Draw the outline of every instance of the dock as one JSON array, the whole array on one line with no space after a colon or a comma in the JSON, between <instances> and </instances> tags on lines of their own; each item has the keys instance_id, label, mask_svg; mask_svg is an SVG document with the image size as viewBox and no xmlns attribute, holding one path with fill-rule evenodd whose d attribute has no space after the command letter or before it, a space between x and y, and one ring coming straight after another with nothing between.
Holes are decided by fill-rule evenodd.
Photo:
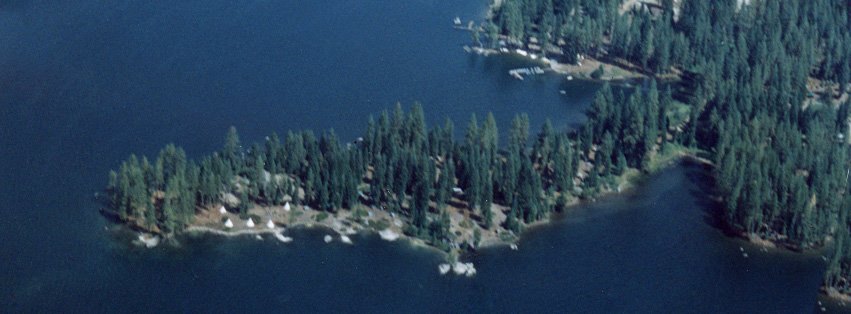
<instances>
[{"instance_id":1,"label":"dock","mask_svg":"<svg viewBox=\"0 0 851 314\"><path fill-rule=\"evenodd\" d=\"M524 75L527 76L536 75L545 73L545 71L540 67L535 66L537 67L524 68L520 68L514 69L508 71L509 75L510 75L520 80L524 80Z\"/></svg>"}]
</instances>

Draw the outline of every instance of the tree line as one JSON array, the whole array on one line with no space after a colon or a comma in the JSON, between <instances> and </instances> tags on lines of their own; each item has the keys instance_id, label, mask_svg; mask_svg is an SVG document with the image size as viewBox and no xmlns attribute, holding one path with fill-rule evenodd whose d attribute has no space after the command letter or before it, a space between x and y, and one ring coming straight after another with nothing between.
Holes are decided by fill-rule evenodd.
<instances>
[{"instance_id":1,"label":"tree line","mask_svg":"<svg viewBox=\"0 0 851 314\"><path fill-rule=\"evenodd\" d=\"M629 168L641 168L648 155L661 147L657 135L666 132L665 104L670 102L670 91L660 97L654 82L647 92L638 90L627 97L605 85L594 102L588 126L579 131L557 130L547 120L536 135L531 136L528 116L516 115L509 128L507 145L500 145L498 128L494 116L489 113L481 123L475 114L469 119L462 139L456 141L454 122L448 119L443 124L428 129L421 105L415 103L407 113L398 104L392 112L382 111L377 119L369 117L364 135L351 143L342 143L332 130L317 137L312 131L290 132L282 139L274 133L263 142L242 146L236 128L229 128L222 149L197 161L189 159L181 148L171 144L162 149L154 162L132 155L115 171L110 172L107 190L110 211L126 222L155 232L168 233L180 231L191 223L196 212L229 203L239 204L230 209L246 216L252 205L302 204L330 213L365 206L398 214L407 219L406 233L422 238L438 246L448 246L454 236L449 231L448 205L465 213L486 230L500 226L517 233L525 225L545 218L554 211L561 210L573 199L593 197L601 191L615 189L617 176ZM601 137L593 130L610 125L633 125L642 138L631 137L630 131L619 133L603 132ZM496 212L505 207L505 221L495 222Z\"/></svg>"}]
</instances>

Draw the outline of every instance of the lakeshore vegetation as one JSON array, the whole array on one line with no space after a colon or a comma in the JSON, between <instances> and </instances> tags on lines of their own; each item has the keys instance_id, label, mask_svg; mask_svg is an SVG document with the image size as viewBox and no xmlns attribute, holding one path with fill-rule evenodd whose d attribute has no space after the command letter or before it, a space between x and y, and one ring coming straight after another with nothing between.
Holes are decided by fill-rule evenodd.
<instances>
[{"instance_id":1,"label":"lakeshore vegetation","mask_svg":"<svg viewBox=\"0 0 851 314\"><path fill-rule=\"evenodd\" d=\"M851 13L849 2L828 0L810 1L717 1L683 0L676 6L672 0L641 2L605 1L503 0L493 11L490 19L479 29L488 32L488 43L496 48L500 41L525 48L530 41L547 57L575 62L578 53L625 65L651 75L677 74L682 80L677 96L690 106L689 117L683 126L684 144L699 150L714 163L715 187L724 204L719 217L726 228L798 249L818 248L834 239L824 283L826 289L848 294L851 290L851 250L848 173L849 104L847 94L851 71ZM589 123L595 137L589 142L599 144L605 131L616 131L628 125L595 122Z\"/></svg>"},{"instance_id":2,"label":"lakeshore vegetation","mask_svg":"<svg viewBox=\"0 0 851 314\"><path fill-rule=\"evenodd\" d=\"M229 130L223 149L194 162L177 146L167 145L153 162L133 155L111 174L108 188L109 210L128 223L159 233L178 232L191 223L196 211L207 209L231 194L240 200L234 210L246 213L251 204L279 204L289 201L332 212L362 205L393 212L406 218L406 232L440 248L454 242L446 213L450 206L466 212L484 229L501 228L518 233L524 225L542 220L576 200L619 189L630 174L652 171L664 157L688 152L712 161L715 191L723 202L718 216L725 228L797 249L810 249L832 244L824 286L844 294L851 294L851 199L848 183L849 106L847 92L851 76L851 14L848 1L715 1L683 0L676 6L669 0L625 8L620 0L504 0L495 5L489 20L473 28L473 40L483 45L527 47L532 43L545 56L574 64L583 55L622 65L651 76L678 76L679 83L659 88L655 80L627 95L604 84L591 104L588 122L576 131L555 130L548 122L532 137L527 117L520 115L513 120L506 145L500 145L498 127L490 114L481 122L474 115L466 125L463 140L455 141L453 121L428 129L419 104L406 113L400 106L369 121L361 140L343 144L331 130L317 137L310 131L290 132L282 139L273 134L264 142L242 147L235 129ZM500 226L493 223L498 208L507 217Z\"/></svg>"},{"instance_id":3,"label":"lakeshore vegetation","mask_svg":"<svg viewBox=\"0 0 851 314\"><path fill-rule=\"evenodd\" d=\"M190 225L196 213L237 197L232 209L247 217L248 209L255 205L280 205L286 202L308 206L331 213L366 206L399 214L406 219L405 232L439 248L458 247L451 231L446 207L454 200L453 208L464 211L485 230L500 228L517 234L527 224L542 220L579 198L591 198L603 191L615 190L621 184L620 177L630 169L647 168L648 155L666 146L657 144L658 134L665 133L669 124L665 109L672 101L669 91L660 95L654 82L646 93L636 90L627 97L605 85L594 102L594 128L609 122L631 126L618 133L606 132L601 146L594 145L591 127L582 133L555 130L547 120L537 135L530 138L529 121L526 115L515 116L509 129L507 146L500 146L497 125L491 113L481 122L474 114L467 124L462 141L455 141L454 123L449 119L441 126L427 128L421 105L415 103L407 114L399 104L392 113L383 111L377 119L369 118L364 135L352 143L342 143L332 130L317 137L312 131L290 132L282 140L274 133L261 144L256 143L244 148L234 127L228 131L222 149L196 162L188 159L183 149L171 144L162 149L154 161L132 155L117 170L111 172L107 189L108 211L135 227L162 234L178 232ZM494 224L495 211L506 208L502 225Z\"/></svg>"}]
</instances>

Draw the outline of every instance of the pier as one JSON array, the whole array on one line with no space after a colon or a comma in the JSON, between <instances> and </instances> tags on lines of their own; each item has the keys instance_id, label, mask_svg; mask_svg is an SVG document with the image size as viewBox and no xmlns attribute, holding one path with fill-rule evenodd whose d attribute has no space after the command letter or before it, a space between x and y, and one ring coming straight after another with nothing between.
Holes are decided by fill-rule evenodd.
<instances>
[{"instance_id":1,"label":"pier","mask_svg":"<svg viewBox=\"0 0 851 314\"><path fill-rule=\"evenodd\" d=\"M509 75L510 75L520 80L524 80L524 75L527 76L536 75L545 73L544 69L540 68L542 67L535 67L525 68L521 68L513 69L508 71Z\"/></svg>"}]
</instances>

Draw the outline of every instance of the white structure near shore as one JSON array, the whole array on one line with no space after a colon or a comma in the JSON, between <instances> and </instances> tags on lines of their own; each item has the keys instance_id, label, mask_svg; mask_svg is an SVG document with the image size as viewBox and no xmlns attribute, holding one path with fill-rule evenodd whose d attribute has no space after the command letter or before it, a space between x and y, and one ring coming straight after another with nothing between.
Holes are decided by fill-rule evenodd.
<instances>
[{"instance_id":1,"label":"white structure near shore","mask_svg":"<svg viewBox=\"0 0 851 314\"><path fill-rule=\"evenodd\" d=\"M225 221L224 226L229 229L232 228L233 228L234 225L231 219L229 218Z\"/></svg>"},{"instance_id":2,"label":"white structure near shore","mask_svg":"<svg viewBox=\"0 0 851 314\"><path fill-rule=\"evenodd\" d=\"M246 224L246 227L250 228L254 228L255 227L255 223L254 223L252 218L249 218Z\"/></svg>"}]
</instances>

